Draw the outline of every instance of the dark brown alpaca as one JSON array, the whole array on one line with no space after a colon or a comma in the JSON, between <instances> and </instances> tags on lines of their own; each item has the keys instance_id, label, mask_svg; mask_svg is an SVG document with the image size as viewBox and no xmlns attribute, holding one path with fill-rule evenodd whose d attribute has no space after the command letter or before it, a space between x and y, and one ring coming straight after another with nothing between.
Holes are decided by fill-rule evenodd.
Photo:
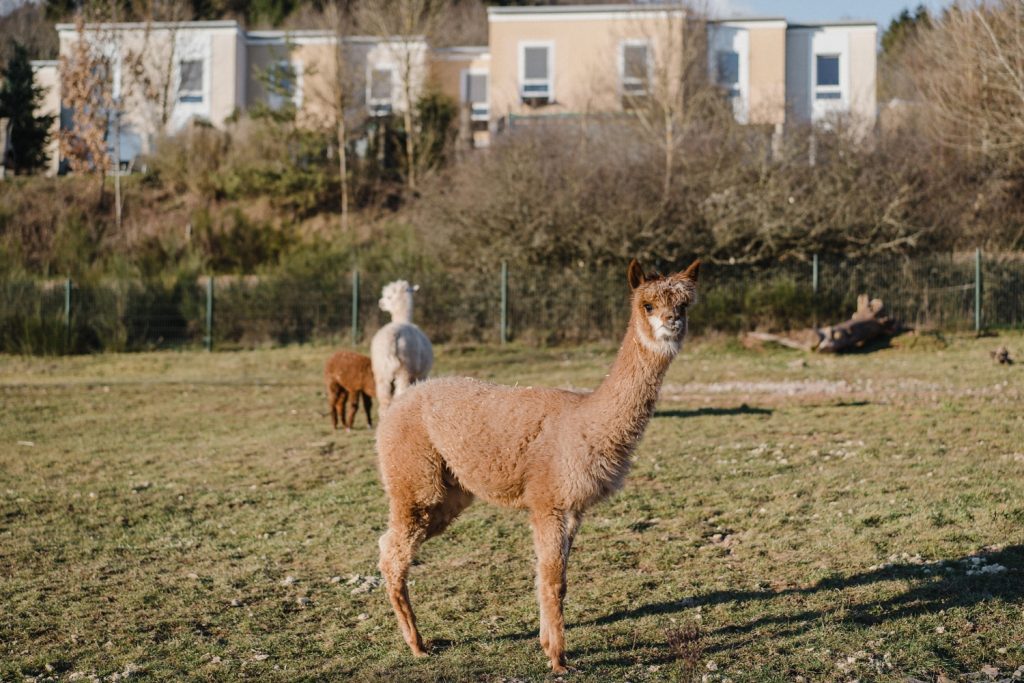
<instances>
[{"instance_id":1,"label":"dark brown alpaca","mask_svg":"<svg viewBox=\"0 0 1024 683\"><path fill-rule=\"evenodd\" d=\"M324 375L330 411L334 428L338 428L339 417L347 432L352 428L361 397L365 410L369 427L373 427L371 415L372 399L376 395L375 386L370 357L350 351L338 351L330 357L325 366ZM351 413L346 409L350 407Z\"/></svg>"}]
</instances>

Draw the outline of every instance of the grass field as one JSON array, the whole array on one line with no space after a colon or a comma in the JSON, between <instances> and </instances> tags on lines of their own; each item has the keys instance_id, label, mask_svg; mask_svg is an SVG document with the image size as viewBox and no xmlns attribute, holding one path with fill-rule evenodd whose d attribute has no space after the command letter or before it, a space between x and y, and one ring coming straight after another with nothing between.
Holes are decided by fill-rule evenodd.
<instances>
[{"instance_id":1,"label":"grass field","mask_svg":"<svg viewBox=\"0 0 1024 683\"><path fill-rule=\"evenodd\" d=\"M477 503L443 536L426 544L412 573L411 597L433 657L414 661L402 641L386 598L374 584L378 538L386 520L386 503L376 474L372 435L361 415L355 433L331 432L320 383L321 366L330 349L309 346L245 352L192 352L52 358L0 357L0 680L88 680L92 678L413 681L517 681L550 679L537 639L530 536L524 515ZM695 341L675 363L625 489L586 517L571 560L566 614L571 680L835 681L1024 679L1024 595L1024 366L994 366L987 351L1002 343L1024 359L1024 335L1004 334L1001 339L901 337L889 349L843 357L810 357L782 350L747 351L728 341ZM435 374L463 374L509 383L592 387L603 377L614 347L552 350L441 347Z\"/></svg>"}]
</instances>

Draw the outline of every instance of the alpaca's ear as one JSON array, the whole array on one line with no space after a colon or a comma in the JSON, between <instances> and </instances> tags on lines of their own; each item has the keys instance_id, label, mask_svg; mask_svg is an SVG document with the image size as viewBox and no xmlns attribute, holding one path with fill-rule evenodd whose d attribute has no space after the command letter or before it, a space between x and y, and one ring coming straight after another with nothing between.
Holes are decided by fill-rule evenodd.
<instances>
[{"instance_id":1,"label":"alpaca's ear","mask_svg":"<svg viewBox=\"0 0 1024 683\"><path fill-rule=\"evenodd\" d=\"M629 264L627 274L627 278L631 289L635 289L645 282L647 279L642 268L637 260L634 257Z\"/></svg>"},{"instance_id":2,"label":"alpaca's ear","mask_svg":"<svg viewBox=\"0 0 1024 683\"><path fill-rule=\"evenodd\" d=\"M414 286L413 284L412 291L414 292L418 292L420 288L421 287L417 284L415 284Z\"/></svg>"},{"instance_id":3,"label":"alpaca's ear","mask_svg":"<svg viewBox=\"0 0 1024 683\"><path fill-rule=\"evenodd\" d=\"M701 263L699 259L697 259L684 271L680 273L677 277L688 279L697 283L700 264Z\"/></svg>"}]
</instances>

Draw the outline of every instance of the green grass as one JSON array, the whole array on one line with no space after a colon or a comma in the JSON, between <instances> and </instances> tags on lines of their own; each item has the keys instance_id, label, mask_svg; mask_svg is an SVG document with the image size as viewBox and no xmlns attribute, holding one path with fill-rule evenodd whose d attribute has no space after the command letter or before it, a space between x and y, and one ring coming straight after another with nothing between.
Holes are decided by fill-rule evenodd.
<instances>
[{"instance_id":1,"label":"green grass","mask_svg":"<svg viewBox=\"0 0 1024 683\"><path fill-rule=\"evenodd\" d=\"M530 538L524 514L477 503L443 536L426 544L411 575L413 603L434 656L416 661L409 655L381 589L353 594L350 575L373 576L387 505L376 474L372 435L364 426L349 435L331 432L319 379L327 347L294 347L235 353L164 353L48 358L0 357L0 681L34 676L64 679L130 672L142 678L424 680L542 680L550 675L537 641ZM987 351L1002 343L1024 357L1024 336L1008 334L998 339L900 337L891 349L842 357L809 357L782 350L746 351L724 340L692 343L676 361L624 491L589 512L570 563L566 614L571 680L889 680L975 673L993 666L1008 678L1024 659L1024 368L993 365ZM592 387L604 376L613 347L548 350L441 347L435 374L464 374L510 383Z\"/></svg>"}]
</instances>

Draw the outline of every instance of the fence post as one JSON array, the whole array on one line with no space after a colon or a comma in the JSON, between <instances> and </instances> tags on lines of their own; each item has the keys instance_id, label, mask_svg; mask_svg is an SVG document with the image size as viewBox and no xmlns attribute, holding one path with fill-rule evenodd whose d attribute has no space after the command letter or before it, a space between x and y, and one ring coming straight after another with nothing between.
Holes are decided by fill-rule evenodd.
<instances>
[{"instance_id":1,"label":"fence post","mask_svg":"<svg viewBox=\"0 0 1024 683\"><path fill-rule=\"evenodd\" d=\"M508 272L507 261L503 260L501 264L501 299L500 322L500 344L506 344L508 337Z\"/></svg>"},{"instance_id":2,"label":"fence post","mask_svg":"<svg viewBox=\"0 0 1024 683\"><path fill-rule=\"evenodd\" d=\"M205 324L206 334L204 338L204 346L206 351L212 351L213 344L214 304L214 279L212 274L208 276L206 286L206 319Z\"/></svg>"},{"instance_id":3,"label":"fence post","mask_svg":"<svg viewBox=\"0 0 1024 683\"><path fill-rule=\"evenodd\" d=\"M819 289L819 258L817 253L814 253L812 263L812 290L814 295L817 296Z\"/></svg>"},{"instance_id":4,"label":"fence post","mask_svg":"<svg viewBox=\"0 0 1024 683\"><path fill-rule=\"evenodd\" d=\"M64 303L65 348L65 352L70 352L71 323L72 288L73 284L72 279L68 277L65 282Z\"/></svg>"},{"instance_id":5,"label":"fence post","mask_svg":"<svg viewBox=\"0 0 1024 683\"><path fill-rule=\"evenodd\" d=\"M975 333L980 335L982 327L982 315L981 311L982 301L982 256L980 248L976 248L975 261L975 326Z\"/></svg>"},{"instance_id":6,"label":"fence post","mask_svg":"<svg viewBox=\"0 0 1024 683\"><path fill-rule=\"evenodd\" d=\"M351 330L352 344L356 345L358 341L359 309L359 294L360 278L358 269L354 269L352 275L352 302L351 325Z\"/></svg>"}]
</instances>

